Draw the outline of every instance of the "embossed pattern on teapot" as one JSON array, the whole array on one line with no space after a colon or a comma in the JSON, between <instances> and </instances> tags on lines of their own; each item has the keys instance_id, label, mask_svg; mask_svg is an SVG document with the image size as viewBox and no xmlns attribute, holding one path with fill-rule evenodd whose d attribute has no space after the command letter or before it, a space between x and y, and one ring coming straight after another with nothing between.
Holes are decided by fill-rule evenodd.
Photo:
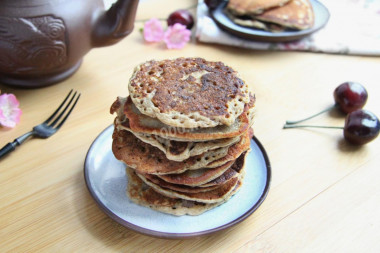
<instances>
[{"instance_id":1,"label":"embossed pattern on teapot","mask_svg":"<svg viewBox=\"0 0 380 253\"><path fill-rule=\"evenodd\" d=\"M61 81L72 75L80 66L83 56L94 47L107 46L118 42L132 31L137 7L139 0L119 0L106 11L102 0L1 0L0 5L0 83L12 86L35 88L50 85Z\"/></svg>"}]
</instances>

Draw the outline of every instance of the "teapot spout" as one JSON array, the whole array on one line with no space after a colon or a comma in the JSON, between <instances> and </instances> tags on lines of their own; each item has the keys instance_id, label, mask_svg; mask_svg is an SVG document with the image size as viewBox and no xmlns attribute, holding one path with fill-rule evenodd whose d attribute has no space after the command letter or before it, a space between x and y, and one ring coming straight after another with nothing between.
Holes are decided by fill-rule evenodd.
<instances>
[{"instance_id":1,"label":"teapot spout","mask_svg":"<svg viewBox=\"0 0 380 253\"><path fill-rule=\"evenodd\" d=\"M135 18L138 4L140 0L119 0L111 6L108 10L101 13L96 22L93 30L92 37L92 47L99 47L111 45L116 43L128 35L133 31Z\"/></svg>"}]
</instances>

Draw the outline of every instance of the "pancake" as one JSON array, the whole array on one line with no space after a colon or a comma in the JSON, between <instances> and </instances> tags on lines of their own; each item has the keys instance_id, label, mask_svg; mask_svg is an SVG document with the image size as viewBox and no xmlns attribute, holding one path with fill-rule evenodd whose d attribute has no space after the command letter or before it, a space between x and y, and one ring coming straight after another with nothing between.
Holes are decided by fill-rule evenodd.
<instances>
[{"instance_id":1,"label":"pancake","mask_svg":"<svg viewBox=\"0 0 380 253\"><path fill-rule=\"evenodd\" d=\"M245 157L247 153L246 151L236 159L216 168L204 169L194 170L190 170L180 174L176 174L160 175L158 177L163 180L167 182L172 184L192 186L200 186L207 187L213 185L219 185L224 183L230 179L238 174L243 169L244 165ZM207 186L204 185L210 182Z\"/></svg>"},{"instance_id":2,"label":"pancake","mask_svg":"<svg viewBox=\"0 0 380 253\"><path fill-rule=\"evenodd\" d=\"M283 32L286 28L277 24L269 23L265 23L265 22L254 19L254 17L250 16L236 16L227 11L226 10L226 15L228 16L231 21L238 25L255 29L257 29L272 32Z\"/></svg>"},{"instance_id":3,"label":"pancake","mask_svg":"<svg viewBox=\"0 0 380 253\"><path fill-rule=\"evenodd\" d=\"M250 102L246 105L245 111L249 122L249 127L251 127L253 125L254 121L254 119L256 111L255 102L256 100L254 95L249 94L250 98Z\"/></svg>"},{"instance_id":4,"label":"pancake","mask_svg":"<svg viewBox=\"0 0 380 253\"><path fill-rule=\"evenodd\" d=\"M129 127L123 127L127 130L133 134L139 139L144 142L150 144L164 152L166 156L169 160L178 161L182 161L190 157L194 156L199 155L208 151L213 150L224 147L228 147L236 143L240 140L240 136L235 137L202 142L185 142L170 140L157 135L133 132ZM119 122L115 124L120 124Z\"/></svg>"},{"instance_id":5,"label":"pancake","mask_svg":"<svg viewBox=\"0 0 380 253\"><path fill-rule=\"evenodd\" d=\"M249 149L250 145L250 136L248 131L242 136L239 142L227 148L221 148L207 152L203 154L186 159L182 162L172 161L166 158L165 154L159 149L141 141L128 131L122 130L118 131L115 127L113 134L113 138L112 149L113 153L117 159L122 161L142 174L162 174L181 173L187 170L190 170L204 168L214 168L233 160L240 156L240 154Z\"/></svg>"},{"instance_id":6,"label":"pancake","mask_svg":"<svg viewBox=\"0 0 380 253\"><path fill-rule=\"evenodd\" d=\"M143 182L149 186L154 190L159 193L167 197L173 198L177 198L204 203L216 203L224 201L231 195L234 189L239 182L239 178L237 177L234 178L217 188L213 190L204 192L192 193L180 192L169 189L164 188L150 181L142 175L137 173L137 174Z\"/></svg>"},{"instance_id":7,"label":"pancake","mask_svg":"<svg viewBox=\"0 0 380 253\"><path fill-rule=\"evenodd\" d=\"M155 191L150 187L143 182L135 173L132 169L127 167L128 184L126 193L129 199L135 203L142 206L153 209L157 211L174 215L178 216L185 215L199 215L224 203L225 202L214 203L210 204L202 203L180 199L176 199L163 196ZM237 191L240 185L238 185L234 191Z\"/></svg>"},{"instance_id":8,"label":"pancake","mask_svg":"<svg viewBox=\"0 0 380 253\"><path fill-rule=\"evenodd\" d=\"M256 19L261 21L274 23L282 26L288 28L302 30L311 28L314 24L314 16L313 9L309 0L293 0L281 7L272 9L254 17Z\"/></svg>"},{"instance_id":9,"label":"pancake","mask_svg":"<svg viewBox=\"0 0 380 253\"><path fill-rule=\"evenodd\" d=\"M245 15L260 14L269 9L276 7L282 6L288 2L290 1L288 0L229 0L227 6L227 10L235 15L239 15L240 16Z\"/></svg>"},{"instance_id":10,"label":"pancake","mask_svg":"<svg viewBox=\"0 0 380 253\"><path fill-rule=\"evenodd\" d=\"M223 184L236 177L238 177L242 175L242 173L238 173L234 170L231 167L220 176L211 181L204 184L197 186L201 188L203 187L207 188L215 186L218 186Z\"/></svg>"},{"instance_id":11,"label":"pancake","mask_svg":"<svg viewBox=\"0 0 380 253\"><path fill-rule=\"evenodd\" d=\"M209 151L224 147L228 147L236 143L240 140L240 136L236 137L211 141L201 142L182 142L171 140L165 139L159 136L155 135L150 135L132 132L135 136L146 143L148 143L164 152L166 156L169 160L178 161L182 161L187 159L190 157L202 154Z\"/></svg>"},{"instance_id":12,"label":"pancake","mask_svg":"<svg viewBox=\"0 0 380 253\"><path fill-rule=\"evenodd\" d=\"M228 181L232 178L239 176L241 176L240 177L242 181L245 172L244 167L245 163L245 159L248 153L248 151L244 153L243 153L227 171L217 178L211 181L201 185L198 187L209 187L217 185L220 185Z\"/></svg>"},{"instance_id":13,"label":"pancake","mask_svg":"<svg viewBox=\"0 0 380 253\"><path fill-rule=\"evenodd\" d=\"M209 162L207 165L208 168L212 168L229 161L237 159L243 152L250 150L250 140L253 136L253 130L251 127L244 135L244 137L242 135L242 140L244 139L244 141L239 142L242 143L240 148L229 148L227 154L221 158Z\"/></svg>"},{"instance_id":14,"label":"pancake","mask_svg":"<svg viewBox=\"0 0 380 253\"><path fill-rule=\"evenodd\" d=\"M169 183L182 185L193 186L198 186L206 183L220 176L226 172L234 163L234 161L230 161L215 168L203 168L195 170L188 170L182 173L176 174L158 175L158 177Z\"/></svg>"},{"instance_id":15,"label":"pancake","mask_svg":"<svg viewBox=\"0 0 380 253\"><path fill-rule=\"evenodd\" d=\"M217 188L221 186L216 184L215 185L211 185L206 187L200 187L194 186L196 187L191 186L181 185L169 183L163 180L157 176L148 174L143 174L145 175L140 175L142 176L153 183L165 189L168 189L173 190L179 192L191 193L195 193L204 192L216 189Z\"/></svg>"},{"instance_id":16,"label":"pancake","mask_svg":"<svg viewBox=\"0 0 380 253\"><path fill-rule=\"evenodd\" d=\"M201 142L202 141L231 138L242 135L248 128L251 123L248 118L246 113L241 114L235 121L233 125L229 126L221 125L209 128L199 128L191 129L171 127L163 123L158 120L147 116L141 113L135 106L130 98L124 98L118 97L112 105L110 110L111 114L117 113L120 124L118 125L119 129L124 129L133 131L135 133L141 133L157 135L166 139L181 141ZM251 96L252 101L246 106L245 110L253 110L254 106L255 98ZM252 107L248 109L248 105L252 105Z\"/></svg>"},{"instance_id":17,"label":"pancake","mask_svg":"<svg viewBox=\"0 0 380 253\"><path fill-rule=\"evenodd\" d=\"M222 125L231 126L244 110L245 104L249 102L248 86L238 75L236 71L220 62L207 61L201 58L178 58L173 60L165 60L157 61L153 60L143 63L136 67L128 85L129 93L135 105L141 113L152 118L156 118L165 124L173 127L190 128L207 128Z\"/></svg>"},{"instance_id":18,"label":"pancake","mask_svg":"<svg viewBox=\"0 0 380 253\"><path fill-rule=\"evenodd\" d=\"M122 161L139 172L145 174L145 173L152 174L160 174L181 173L190 169L198 169L207 166L212 161L220 159L228 154L228 148L221 148L197 156L191 157L181 162L176 161L172 161L166 158L166 155L159 149L141 141L128 131L123 130L119 131L115 128L113 135L112 151L117 159ZM216 167L224 163L221 160L221 163L213 167ZM236 143L231 148L237 145Z\"/></svg>"}]
</instances>

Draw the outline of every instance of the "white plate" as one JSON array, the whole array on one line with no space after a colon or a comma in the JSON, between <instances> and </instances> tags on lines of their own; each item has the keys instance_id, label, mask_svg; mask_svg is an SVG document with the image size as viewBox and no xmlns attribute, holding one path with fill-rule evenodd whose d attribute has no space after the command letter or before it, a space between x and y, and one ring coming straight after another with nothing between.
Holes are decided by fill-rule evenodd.
<instances>
[{"instance_id":1,"label":"white plate","mask_svg":"<svg viewBox=\"0 0 380 253\"><path fill-rule=\"evenodd\" d=\"M309 29L297 31L286 31L273 33L268 31L261 30L237 25L227 17L228 16L224 13L224 9L227 3L228 2L224 1L215 9L209 12L210 14L218 26L236 36L244 38L258 41L273 42L284 42L298 40L315 32L325 26L329 19L330 15L328 10L323 4L318 1L314 0L309 0L313 8L314 12L315 19L313 27Z\"/></svg>"},{"instance_id":2,"label":"white plate","mask_svg":"<svg viewBox=\"0 0 380 253\"><path fill-rule=\"evenodd\" d=\"M251 151L247 157L245 166L246 173L243 185L238 193L227 202L220 206L204 213L198 216L175 216L163 213L144 207L138 205L129 200L126 194L127 180L125 170L126 166L115 158L111 150L113 126L111 125L102 132L95 140L91 146L87 154L84 167L85 180L89 191L94 199L103 211L116 221L122 225L137 232L152 236L164 238L186 238L208 234L227 228L240 222L246 218L256 210L264 200L268 192L271 173L269 160L263 147L258 140L254 137L251 142Z\"/></svg>"}]
</instances>

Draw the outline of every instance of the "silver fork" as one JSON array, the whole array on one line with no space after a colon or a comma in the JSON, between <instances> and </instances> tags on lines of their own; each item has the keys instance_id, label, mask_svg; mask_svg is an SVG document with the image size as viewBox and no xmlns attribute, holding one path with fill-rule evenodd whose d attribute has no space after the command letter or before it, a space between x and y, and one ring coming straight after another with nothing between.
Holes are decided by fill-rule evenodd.
<instances>
[{"instance_id":1,"label":"silver fork","mask_svg":"<svg viewBox=\"0 0 380 253\"><path fill-rule=\"evenodd\" d=\"M15 139L14 141L7 144L0 150L0 158L4 157L7 154L15 150L17 146L21 145L23 143L31 137L43 138L47 138L51 136L59 130L65 122L74 108L81 95L79 92L78 96L76 90L72 96L73 89L71 90L64 100L60 105L53 113L49 118L42 123L33 127L31 131ZM69 98L71 99L69 101L64 108L63 107ZM75 102L72 104L73 100Z\"/></svg>"}]
</instances>

